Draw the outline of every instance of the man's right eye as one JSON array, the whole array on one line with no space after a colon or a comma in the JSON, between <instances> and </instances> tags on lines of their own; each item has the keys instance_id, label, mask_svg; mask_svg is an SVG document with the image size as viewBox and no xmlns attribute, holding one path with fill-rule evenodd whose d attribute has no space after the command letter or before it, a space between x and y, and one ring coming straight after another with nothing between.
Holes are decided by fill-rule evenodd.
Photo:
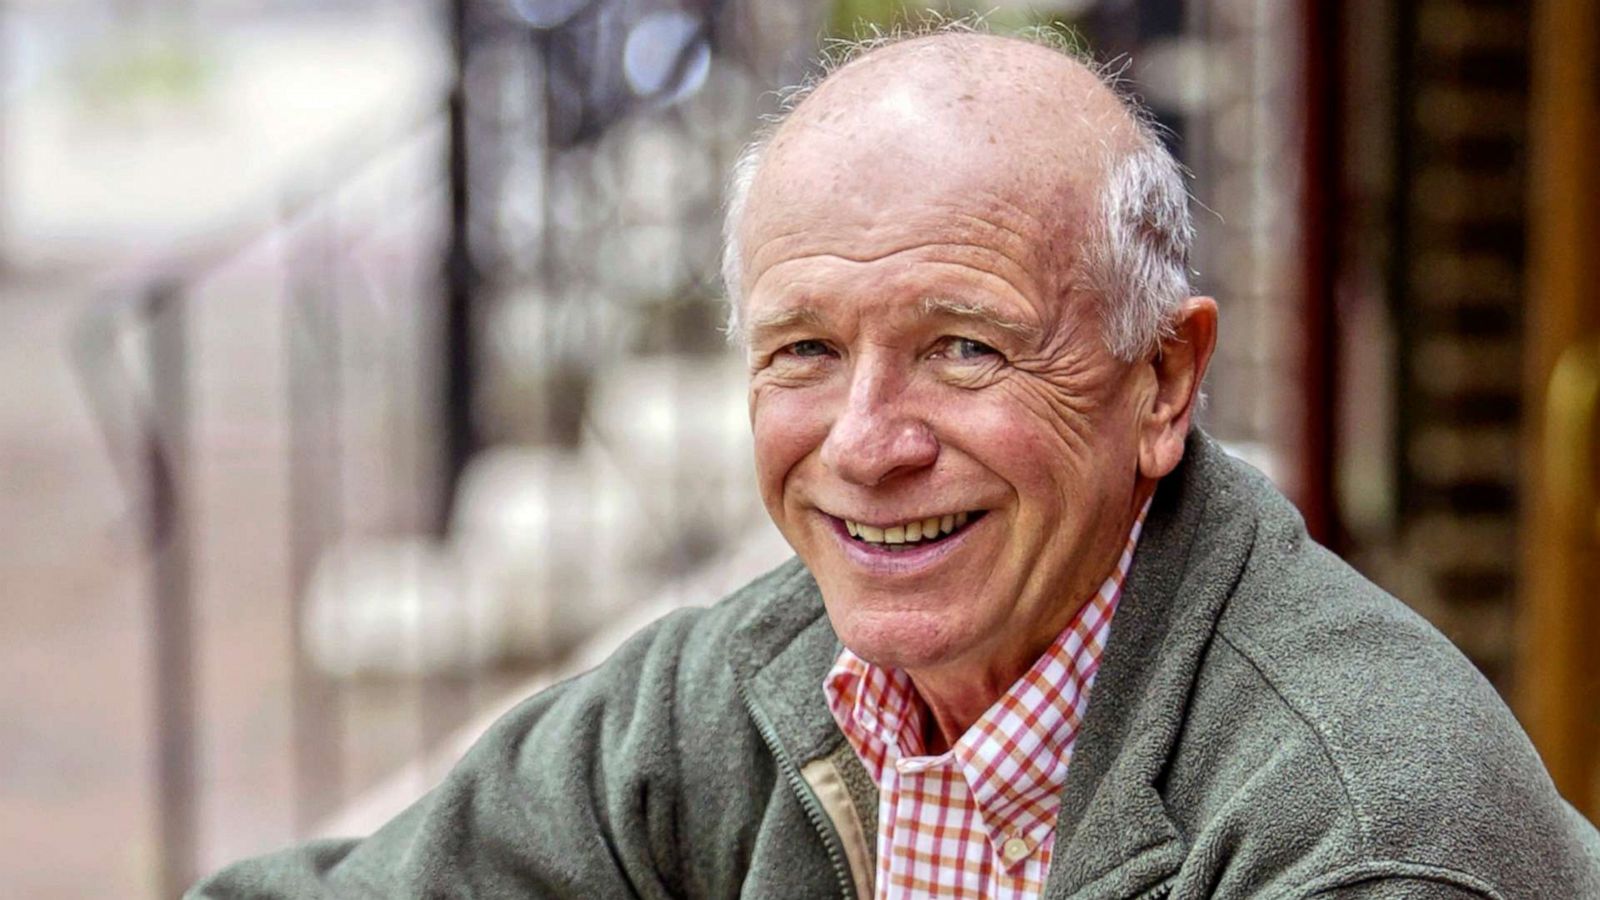
<instances>
[{"instance_id":1,"label":"man's right eye","mask_svg":"<svg viewBox=\"0 0 1600 900\"><path fill-rule=\"evenodd\" d=\"M807 358L826 356L832 351L824 341L813 339L807 339L792 343L786 348L788 352L798 357Z\"/></svg>"}]
</instances>

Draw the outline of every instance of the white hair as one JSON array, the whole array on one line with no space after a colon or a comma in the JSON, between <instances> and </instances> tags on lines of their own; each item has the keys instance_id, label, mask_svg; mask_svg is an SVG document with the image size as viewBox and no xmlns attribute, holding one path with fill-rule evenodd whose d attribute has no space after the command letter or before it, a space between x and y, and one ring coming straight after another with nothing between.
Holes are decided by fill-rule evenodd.
<instances>
[{"instance_id":1,"label":"white hair","mask_svg":"<svg viewBox=\"0 0 1600 900\"><path fill-rule=\"evenodd\" d=\"M1105 343L1115 357L1129 362L1155 350L1171 330L1174 317L1190 293L1189 256L1194 234L1183 170L1161 140L1152 116L1138 101L1118 88L1120 71L1093 64L1082 52L1073 34L1051 27L1019 32L1020 38L1055 50L1088 66L1120 99L1136 130L1132 144L1108 159L1098 198L1098 216L1092 222L1077 275L1078 285L1099 298ZM769 143L785 120L826 78L844 66L886 46L914 38L938 34L987 32L981 18L937 19L907 30L830 43L823 53L819 74L779 93L779 109L736 159L729 181L723 229L722 275L729 304L727 327L730 339L741 339L743 256L739 233L748 204L749 193Z\"/></svg>"}]
</instances>

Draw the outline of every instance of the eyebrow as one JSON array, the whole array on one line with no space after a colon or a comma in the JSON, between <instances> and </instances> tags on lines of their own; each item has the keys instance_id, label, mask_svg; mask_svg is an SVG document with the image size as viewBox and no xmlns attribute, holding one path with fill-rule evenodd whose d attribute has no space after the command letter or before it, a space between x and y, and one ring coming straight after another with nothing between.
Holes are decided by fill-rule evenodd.
<instances>
[{"instance_id":1,"label":"eyebrow","mask_svg":"<svg viewBox=\"0 0 1600 900\"><path fill-rule=\"evenodd\" d=\"M938 315L976 322L1029 339L1037 338L1042 331L1037 326L1008 317L986 305L938 297L928 297L923 300L922 308L925 315Z\"/></svg>"},{"instance_id":2,"label":"eyebrow","mask_svg":"<svg viewBox=\"0 0 1600 900\"><path fill-rule=\"evenodd\" d=\"M746 329L747 335L754 336L803 325L819 328L822 324L822 317L813 309L805 307L797 307L775 311L759 316L749 322Z\"/></svg>"}]
</instances>

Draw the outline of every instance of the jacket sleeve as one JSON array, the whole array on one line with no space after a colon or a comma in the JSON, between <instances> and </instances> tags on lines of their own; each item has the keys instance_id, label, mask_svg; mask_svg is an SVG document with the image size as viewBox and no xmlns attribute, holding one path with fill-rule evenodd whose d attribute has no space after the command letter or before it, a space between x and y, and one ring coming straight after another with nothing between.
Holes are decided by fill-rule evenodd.
<instances>
[{"instance_id":1,"label":"jacket sleeve","mask_svg":"<svg viewBox=\"0 0 1600 900\"><path fill-rule=\"evenodd\" d=\"M673 689L682 635L694 611L668 617L635 637L600 668L538 694L495 723L437 788L366 839L317 841L233 865L191 888L187 898L421 897L666 897L679 893L676 844L677 798Z\"/></svg>"}]
</instances>

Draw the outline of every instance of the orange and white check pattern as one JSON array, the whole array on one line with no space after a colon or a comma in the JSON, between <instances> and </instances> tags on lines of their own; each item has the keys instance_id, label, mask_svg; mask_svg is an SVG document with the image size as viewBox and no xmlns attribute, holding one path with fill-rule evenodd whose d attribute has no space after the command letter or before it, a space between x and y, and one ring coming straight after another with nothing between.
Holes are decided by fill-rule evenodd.
<instances>
[{"instance_id":1,"label":"orange and white check pattern","mask_svg":"<svg viewBox=\"0 0 1600 900\"><path fill-rule=\"evenodd\" d=\"M1049 868L1061 790L1087 700L1149 503L1134 524L1115 570L1029 670L943 755L924 756L925 707L905 672L874 667L846 649L841 653L823 685L832 715L880 789L876 885L877 898L934 897L1032 898L1041 894Z\"/></svg>"}]
</instances>

